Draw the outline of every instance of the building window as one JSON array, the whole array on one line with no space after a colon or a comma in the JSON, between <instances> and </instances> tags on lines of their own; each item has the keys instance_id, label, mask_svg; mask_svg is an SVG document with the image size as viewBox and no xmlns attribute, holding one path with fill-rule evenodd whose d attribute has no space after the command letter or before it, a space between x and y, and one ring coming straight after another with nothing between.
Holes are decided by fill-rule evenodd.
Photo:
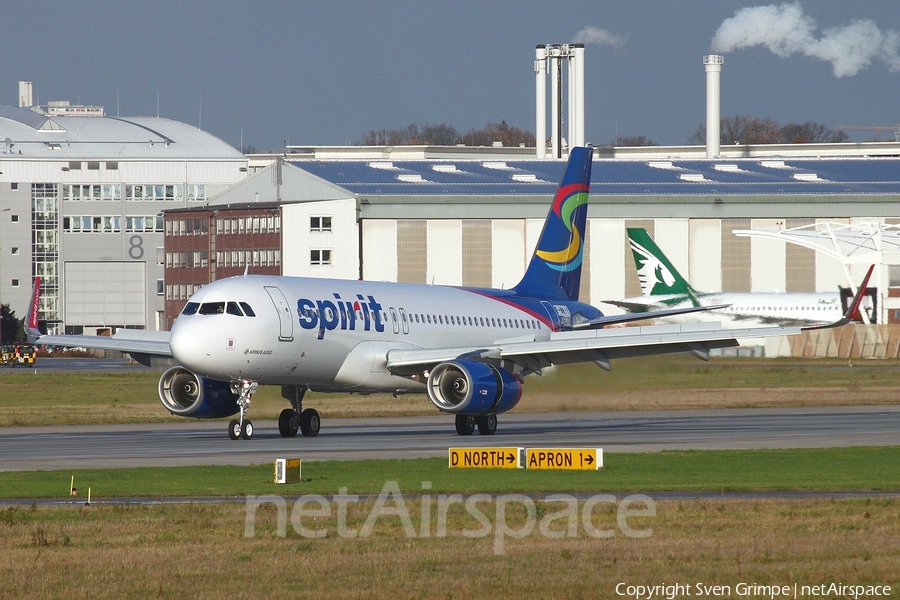
<instances>
[{"instance_id":1,"label":"building window","mask_svg":"<svg viewBox=\"0 0 900 600\"><path fill-rule=\"evenodd\" d=\"M332 231L332 216L314 216L310 218L310 231Z\"/></svg>"},{"instance_id":2,"label":"building window","mask_svg":"<svg viewBox=\"0 0 900 600\"><path fill-rule=\"evenodd\" d=\"M87 169L90 170L99 170L100 168L100 163L97 161L88 161L87 164Z\"/></svg>"},{"instance_id":3,"label":"building window","mask_svg":"<svg viewBox=\"0 0 900 600\"><path fill-rule=\"evenodd\" d=\"M11 215L11 222L15 223L19 222L19 216L14 214L15 215Z\"/></svg>"},{"instance_id":4,"label":"building window","mask_svg":"<svg viewBox=\"0 0 900 600\"><path fill-rule=\"evenodd\" d=\"M11 190L18 190L18 183L11 183L10 186L11 186Z\"/></svg>"},{"instance_id":5,"label":"building window","mask_svg":"<svg viewBox=\"0 0 900 600\"><path fill-rule=\"evenodd\" d=\"M158 279L157 282L157 295L164 295L165 291L165 287L164 280L162 279Z\"/></svg>"},{"instance_id":6,"label":"building window","mask_svg":"<svg viewBox=\"0 0 900 600\"><path fill-rule=\"evenodd\" d=\"M118 162L113 161L109 161L107 162L106 163L106 169L109 170L118 170Z\"/></svg>"},{"instance_id":7,"label":"building window","mask_svg":"<svg viewBox=\"0 0 900 600\"><path fill-rule=\"evenodd\" d=\"M19 287L19 279L12 279L11 282L12 287L17 288Z\"/></svg>"},{"instance_id":8,"label":"building window","mask_svg":"<svg viewBox=\"0 0 900 600\"><path fill-rule=\"evenodd\" d=\"M81 170L81 162L79 161L69 161L68 166L69 170Z\"/></svg>"},{"instance_id":9,"label":"building window","mask_svg":"<svg viewBox=\"0 0 900 600\"><path fill-rule=\"evenodd\" d=\"M19 255L19 248L17 247L12 247L11 250L11 254L14 255Z\"/></svg>"},{"instance_id":10,"label":"building window","mask_svg":"<svg viewBox=\"0 0 900 600\"><path fill-rule=\"evenodd\" d=\"M332 262L331 249L314 249L310 251L310 265L330 265Z\"/></svg>"}]
</instances>

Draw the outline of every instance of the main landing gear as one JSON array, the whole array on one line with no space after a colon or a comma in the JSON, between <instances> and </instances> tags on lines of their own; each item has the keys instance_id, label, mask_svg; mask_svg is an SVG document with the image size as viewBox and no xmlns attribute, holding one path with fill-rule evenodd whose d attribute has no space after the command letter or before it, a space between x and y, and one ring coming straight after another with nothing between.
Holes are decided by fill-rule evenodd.
<instances>
[{"instance_id":1,"label":"main landing gear","mask_svg":"<svg viewBox=\"0 0 900 600\"><path fill-rule=\"evenodd\" d=\"M480 435L492 435L496 432L497 426L497 418L496 414L491 414L478 416L458 414L455 418L455 422L456 430L459 435L466 436L474 433L476 426Z\"/></svg>"},{"instance_id":2,"label":"main landing gear","mask_svg":"<svg viewBox=\"0 0 900 600\"><path fill-rule=\"evenodd\" d=\"M249 408L252 396L258 389L258 382L241 379L237 381L231 382L231 391L239 396L237 403L240 410L239 419L230 420L228 431L229 437L233 440L240 438L248 440L252 438L253 432L253 427L252 423L249 419L245 419L245 414Z\"/></svg>"},{"instance_id":3,"label":"main landing gear","mask_svg":"<svg viewBox=\"0 0 900 600\"><path fill-rule=\"evenodd\" d=\"M291 402L292 408L284 409L279 416L279 431L282 437L295 437L299 430L304 437L314 437L318 435L320 428L320 415L315 409L302 409L302 401L307 388L292 386L282 386L282 396Z\"/></svg>"}]
</instances>

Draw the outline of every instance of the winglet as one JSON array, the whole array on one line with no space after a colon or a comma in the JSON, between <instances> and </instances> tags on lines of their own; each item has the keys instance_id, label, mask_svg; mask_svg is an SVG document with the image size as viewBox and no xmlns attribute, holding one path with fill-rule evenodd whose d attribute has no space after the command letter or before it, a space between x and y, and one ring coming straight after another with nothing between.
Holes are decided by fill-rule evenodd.
<instances>
[{"instance_id":1,"label":"winglet","mask_svg":"<svg viewBox=\"0 0 900 600\"><path fill-rule=\"evenodd\" d=\"M865 296L869 280L873 272L875 265L871 265L867 272L854 297L841 319L833 323L821 325L815 325L801 328L805 331L839 327L849 323L858 317L860 308L862 301Z\"/></svg>"},{"instance_id":2,"label":"winglet","mask_svg":"<svg viewBox=\"0 0 900 600\"><path fill-rule=\"evenodd\" d=\"M42 334L39 329L38 321L39 311L39 301L41 277L35 277L34 280L32 296L26 316L25 323L25 332L29 343L36 341Z\"/></svg>"}]
</instances>

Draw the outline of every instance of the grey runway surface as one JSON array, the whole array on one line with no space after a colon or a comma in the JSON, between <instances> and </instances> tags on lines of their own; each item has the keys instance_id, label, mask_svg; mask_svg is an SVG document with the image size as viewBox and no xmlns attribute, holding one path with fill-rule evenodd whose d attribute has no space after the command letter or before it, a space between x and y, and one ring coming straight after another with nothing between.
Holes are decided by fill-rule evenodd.
<instances>
[{"instance_id":1,"label":"grey runway surface","mask_svg":"<svg viewBox=\"0 0 900 600\"><path fill-rule=\"evenodd\" d=\"M315 438L280 438L275 421L255 421L254 439L231 441L226 434L226 422L187 421L175 424L0 428L0 470L23 470L229 464L243 465L269 463L278 458L299 457L305 460L446 457L448 447L601 447L606 452L635 452L674 449L731 449L900 445L900 406L847 407L526 414L501 415L496 436L456 436L451 416L388 418L324 419L320 435Z\"/></svg>"}]
</instances>

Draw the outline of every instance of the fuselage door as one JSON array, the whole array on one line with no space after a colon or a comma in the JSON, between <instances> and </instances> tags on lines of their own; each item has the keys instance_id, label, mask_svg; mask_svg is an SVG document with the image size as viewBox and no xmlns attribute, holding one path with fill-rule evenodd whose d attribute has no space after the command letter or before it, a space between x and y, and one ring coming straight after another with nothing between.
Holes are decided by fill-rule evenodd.
<instances>
[{"instance_id":1,"label":"fuselage door","mask_svg":"<svg viewBox=\"0 0 900 600\"><path fill-rule=\"evenodd\" d=\"M394 307L390 307L389 310L392 323L393 327L394 334L398 334L400 330L399 322L396 311Z\"/></svg>"},{"instance_id":2,"label":"fuselage door","mask_svg":"<svg viewBox=\"0 0 900 600\"><path fill-rule=\"evenodd\" d=\"M404 334L409 334L409 328L408 317L406 312L404 308L399 308L400 315L402 328Z\"/></svg>"},{"instance_id":3,"label":"fuselage door","mask_svg":"<svg viewBox=\"0 0 900 600\"><path fill-rule=\"evenodd\" d=\"M293 322L289 305L283 293L278 287L272 286L263 286L270 297L278 315L280 324L279 341L293 341Z\"/></svg>"}]
</instances>

